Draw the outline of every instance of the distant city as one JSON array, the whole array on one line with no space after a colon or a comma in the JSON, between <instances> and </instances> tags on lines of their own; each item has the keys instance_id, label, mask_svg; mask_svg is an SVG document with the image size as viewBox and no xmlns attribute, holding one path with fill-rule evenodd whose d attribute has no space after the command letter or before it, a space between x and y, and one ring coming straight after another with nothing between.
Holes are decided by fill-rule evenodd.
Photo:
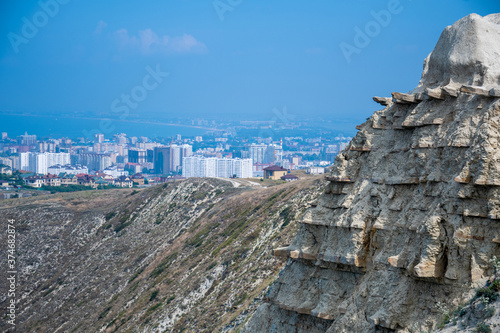
<instances>
[{"instance_id":1,"label":"distant city","mask_svg":"<svg viewBox=\"0 0 500 333\"><path fill-rule=\"evenodd\" d=\"M154 138L129 136L125 133L106 135L102 133L93 133L91 137L61 138L48 137L39 138L36 134L28 133L11 138L8 132L2 132L0 144L0 168L2 175L0 186L5 190L11 188L45 188L57 186L87 186L91 188L147 186L154 184L194 177L249 178L265 178L278 179L274 176L279 174L282 180L291 181L294 177L286 175L295 170L304 169L311 174L324 173L324 169L332 163L339 151L343 150L352 138L333 134L315 137L310 135L278 136L287 132L285 128L279 128L271 122L259 121L239 121L238 132L232 127L204 132L204 135L186 136L179 134L169 137L158 137ZM204 120L193 121L193 125L205 126L209 123ZM4 191L4 198L9 198L12 193ZM300 127L300 125L292 125L289 132Z\"/></svg>"}]
</instances>

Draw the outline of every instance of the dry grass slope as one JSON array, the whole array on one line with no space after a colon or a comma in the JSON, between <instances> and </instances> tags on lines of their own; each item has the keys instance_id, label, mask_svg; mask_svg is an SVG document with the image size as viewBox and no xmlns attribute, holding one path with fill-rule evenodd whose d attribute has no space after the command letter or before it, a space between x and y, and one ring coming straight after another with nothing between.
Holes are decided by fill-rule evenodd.
<instances>
[{"instance_id":1,"label":"dry grass slope","mask_svg":"<svg viewBox=\"0 0 500 333\"><path fill-rule=\"evenodd\" d=\"M236 331L251 315L285 263L271 256L271 250L279 245L290 242L297 229L297 221L316 197L321 193L324 183L321 177L313 177L301 181L264 188L242 186L235 188L230 182L216 179L195 179L173 184L163 185L140 191L128 190L111 190L96 192L64 193L41 197L15 199L1 202L0 209L2 216L15 219L18 230L18 246L21 296L18 329L33 332L59 331L64 332L85 332L102 330L107 332L195 332Z\"/></svg>"}]
</instances>

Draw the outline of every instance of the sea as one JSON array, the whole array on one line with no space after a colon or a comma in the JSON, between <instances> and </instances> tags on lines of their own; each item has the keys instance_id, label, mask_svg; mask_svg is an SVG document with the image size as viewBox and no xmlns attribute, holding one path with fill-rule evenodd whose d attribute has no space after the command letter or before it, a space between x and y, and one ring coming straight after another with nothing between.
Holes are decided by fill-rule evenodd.
<instances>
[{"instance_id":1,"label":"sea","mask_svg":"<svg viewBox=\"0 0 500 333\"><path fill-rule=\"evenodd\" d=\"M39 137L47 137L56 138L67 137L73 139L81 137L93 138L94 133L103 133L106 138L111 138L114 134L121 133L125 133L129 136L144 136L149 138L162 137L171 137L178 134L188 137L197 136L202 136L213 129L205 127L173 124L142 120L123 120L76 117L32 115L20 115L0 114L0 132L7 132L9 137L14 138L26 132Z\"/></svg>"}]
</instances>

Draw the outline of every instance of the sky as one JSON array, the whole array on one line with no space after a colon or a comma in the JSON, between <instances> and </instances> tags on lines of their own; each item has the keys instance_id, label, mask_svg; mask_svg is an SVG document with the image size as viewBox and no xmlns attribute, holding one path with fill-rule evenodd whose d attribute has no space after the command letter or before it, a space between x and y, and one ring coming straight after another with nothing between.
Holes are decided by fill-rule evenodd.
<instances>
[{"instance_id":1,"label":"sky","mask_svg":"<svg viewBox=\"0 0 500 333\"><path fill-rule=\"evenodd\" d=\"M214 0L198 1L176 0L110 1L54 0L29 1L1 0L0 8L0 112L71 115L80 112L99 115L114 114L130 114L150 119L187 118L271 120L274 116L272 110L277 108L299 118L327 119L352 124L360 123L380 107L371 100L373 96L390 96L391 91L408 92L418 85L425 57L431 52L444 28L470 13L485 15L500 11L500 1L444 0L335 1L327 0L306 1L282 0Z\"/></svg>"}]
</instances>

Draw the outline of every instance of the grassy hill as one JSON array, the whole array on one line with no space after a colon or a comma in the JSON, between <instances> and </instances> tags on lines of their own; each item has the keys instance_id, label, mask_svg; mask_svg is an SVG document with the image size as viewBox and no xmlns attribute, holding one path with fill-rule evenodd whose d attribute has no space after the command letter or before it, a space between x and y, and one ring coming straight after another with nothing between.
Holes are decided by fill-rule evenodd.
<instances>
[{"instance_id":1,"label":"grassy hill","mask_svg":"<svg viewBox=\"0 0 500 333\"><path fill-rule=\"evenodd\" d=\"M296 222L323 189L324 183L320 175L289 183L263 187L251 182L214 179L193 179L140 190L127 189L62 193L41 197L13 199L0 202L0 212L4 225L10 217L16 221L19 281L17 330L33 332L225 332L236 331L249 318L285 263L271 256L272 249L290 242L298 227ZM6 321L2 321L1 331L7 330ZM5 244L5 235L0 240Z\"/></svg>"}]
</instances>

